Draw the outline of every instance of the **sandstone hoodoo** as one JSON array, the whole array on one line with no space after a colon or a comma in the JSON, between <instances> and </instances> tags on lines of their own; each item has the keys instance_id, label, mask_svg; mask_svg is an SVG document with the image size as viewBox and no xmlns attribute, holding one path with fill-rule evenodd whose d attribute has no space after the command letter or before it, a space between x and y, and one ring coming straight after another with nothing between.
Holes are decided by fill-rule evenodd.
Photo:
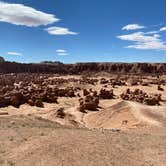
<instances>
[{"instance_id":1,"label":"sandstone hoodoo","mask_svg":"<svg viewBox=\"0 0 166 166\"><path fill-rule=\"evenodd\" d=\"M10 101L10 105L14 106L15 107L19 107L20 105L25 103L26 102L25 98L23 94L19 92L14 92L10 94L9 93Z\"/></svg>"},{"instance_id":2,"label":"sandstone hoodoo","mask_svg":"<svg viewBox=\"0 0 166 166\"><path fill-rule=\"evenodd\" d=\"M58 104L58 98L65 97L69 98L73 98L81 97L81 95L85 96L93 96L93 98L108 99L115 99L120 95L113 92L117 91L117 89L129 86L125 83L129 80L137 80L137 84L134 83L135 90L133 92L129 89L124 93L121 94L120 97L125 100L131 100L150 105L156 105L160 104L161 99L161 95L157 95L146 93L142 90L137 88L137 86L148 86L149 89L152 85L156 85L158 91L164 92L164 87L166 83L165 79L161 77L159 81L152 81L157 79L152 77L152 79L147 81L146 77L138 76L132 77L134 76L113 76L110 78L95 78L88 77L90 78L81 77L77 78L71 77L67 78L55 77L51 74L33 74L29 75L30 74L26 73L22 74L0 74L0 107L6 107L10 105L18 108L21 105L26 103L32 106L44 107L44 102L49 103L53 103ZM91 104L93 108L91 109L97 109L97 104ZM93 101L93 99L88 98L90 101ZM68 83L71 83L71 86L68 86ZM87 103L82 105L89 105ZM101 80L104 82L101 84ZM90 88L86 88L87 85ZM104 83L104 88L102 87ZM98 89L96 92L96 87ZM83 93L80 92L83 91Z\"/></svg>"},{"instance_id":3,"label":"sandstone hoodoo","mask_svg":"<svg viewBox=\"0 0 166 166\"><path fill-rule=\"evenodd\" d=\"M161 96L161 94L155 94L149 95L145 92L143 92L143 91L139 89L134 89L136 90L132 91L129 89L127 89L126 92L121 94L120 97L124 100L136 101L137 102L149 105L160 105L160 101L162 101Z\"/></svg>"},{"instance_id":4,"label":"sandstone hoodoo","mask_svg":"<svg viewBox=\"0 0 166 166\"><path fill-rule=\"evenodd\" d=\"M109 83L109 80L105 79L106 78L101 78L100 80L100 84L105 84Z\"/></svg>"},{"instance_id":5,"label":"sandstone hoodoo","mask_svg":"<svg viewBox=\"0 0 166 166\"><path fill-rule=\"evenodd\" d=\"M61 88L56 88L56 87L53 82L49 82L48 77L50 76L48 75L41 75L33 74L30 76L27 74L7 74L6 76L2 75L0 75L1 79L0 80L0 87L2 87L0 90L0 101L1 99L0 107L5 107L11 105L15 107L18 107L23 104L26 103L32 106L44 107L43 102L52 103L58 103L58 96L61 97L75 97L75 91L73 87L67 87L63 89ZM60 84L61 80L57 80L55 85Z\"/></svg>"},{"instance_id":6,"label":"sandstone hoodoo","mask_svg":"<svg viewBox=\"0 0 166 166\"><path fill-rule=\"evenodd\" d=\"M101 89L99 95L100 98L103 99L113 99L114 98L113 89L109 90L103 89Z\"/></svg>"},{"instance_id":7,"label":"sandstone hoodoo","mask_svg":"<svg viewBox=\"0 0 166 166\"><path fill-rule=\"evenodd\" d=\"M83 89L83 96L86 96L90 94L90 93L87 89Z\"/></svg>"},{"instance_id":8,"label":"sandstone hoodoo","mask_svg":"<svg viewBox=\"0 0 166 166\"><path fill-rule=\"evenodd\" d=\"M87 95L83 98L81 98L79 99L80 107L79 108L81 112L85 112L85 110L91 110L96 111L98 107L99 103L99 97L95 95L89 94Z\"/></svg>"}]
</instances>

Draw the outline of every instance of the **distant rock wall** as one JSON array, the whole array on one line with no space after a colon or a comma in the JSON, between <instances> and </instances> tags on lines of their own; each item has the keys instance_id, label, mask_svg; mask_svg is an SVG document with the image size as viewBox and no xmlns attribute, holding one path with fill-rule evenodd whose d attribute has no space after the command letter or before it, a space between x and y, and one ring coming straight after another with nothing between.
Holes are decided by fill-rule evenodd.
<instances>
[{"instance_id":1,"label":"distant rock wall","mask_svg":"<svg viewBox=\"0 0 166 166\"><path fill-rule=\"evenodd\" d=\"M4 58L0 56L0 63L4 63L5 61L5 59Z\"/></svg>"},{"instance_id":2,"label":"distant rock wall","mask_svg":"<svg viewBox=\"0 0 166 166\"><path fill-rule=\"evenodd\" d=\"M49 73L68 74L77 74L95 72L104 72L120 74L166 74L166 63L82 63L70 64L56 63L48 64L50 63L44 64L46 63L32 64L26 64L11 62L2 62L4 63L0 63L0 73Z\"/></svg>"}]
</instances>

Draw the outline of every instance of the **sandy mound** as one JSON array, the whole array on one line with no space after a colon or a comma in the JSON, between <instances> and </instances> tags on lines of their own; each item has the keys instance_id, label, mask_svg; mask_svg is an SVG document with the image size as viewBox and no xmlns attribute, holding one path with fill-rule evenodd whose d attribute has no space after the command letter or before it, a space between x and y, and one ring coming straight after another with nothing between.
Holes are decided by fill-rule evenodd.
<instances>
[{"instance_id":1,"label":"sandy mound","mask_svg":"<svg viewBox=\"0 0 166 166\"><path fill-rule=\"evenodd\" d=\"M115 100L103 100L100 105L103 108L98 110L101 110L96 112L86 110L87 111L86 115L78 110L77 100L73 99L69 103L65 100L61 101L59 105L56 104L48 105L44 108L31 107L26 105L21 106L19 109L12 107L1 109L1 113L0 117L6 116L19 115L27 115L31 114L37 117L41 117L48 120L59 123L59 124L63 125L79 127L96 128L103 128L107 129L118 128L123 130L130 129L143 129L151 127L159 127L166 126L166 106L148 106L140 104L135 102ZM58 110L63 108L63 113L58 114Z\"/></svg>"},{"instance_id":2,"label":"sandy mound","mask_svg":"<svg viewBox=\"0 0 166 166\"><path fill-rule=\"evenodd\" d=\"M83 113L79 112L77 109L77 107L72 107L64 109L63 108L62 106L62 112L61 110L60 112L61 108L57 109L51 110L47 113L39 116L43 117L41 118L47 119L51 121L57 122L58 123L62 125L72 126L79 127L83 127L82 123L83 125L82 119Z\"/></svg>"},{"instance_id":3,"label":"sandy mound","mask_svg":"<svg viewBox=\"0 0 166 166\"><path fill-rule=\"evenodd\" d=\"M166 107L154 106L147 106L137 103L125 101L120 101L112 106L102 110L98 112L94 112L87 114L84 118L85 123L87 128L104 128L108 129L112 128L129 129L148 127L150 127L161 126L166 125Z\"/></svg>"}]
</instances>

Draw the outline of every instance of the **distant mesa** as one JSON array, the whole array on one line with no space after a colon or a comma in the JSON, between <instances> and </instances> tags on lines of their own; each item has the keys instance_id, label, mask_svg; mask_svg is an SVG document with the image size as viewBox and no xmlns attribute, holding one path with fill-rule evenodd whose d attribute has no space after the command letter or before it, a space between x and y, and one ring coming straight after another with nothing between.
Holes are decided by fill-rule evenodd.
<instances>
[{"instance_id":1,"label":"distant mesa","mask_svg":"<svg viewBox=\"0 0 166 166\"><path fill-rule=\"evenodd\" d=\"M62 62L58 61L43 61L39 63L42 64L48 64L59 65L64 64Z\"/></svg>"},{"instance_id":2,"label":"distant mesa","mask_svg":"<svg viewBox=\"0 0 166 166\"><path fill-rule=\"evenodd\" d=\"M4 63L5 61L5 59L4 58L0 56L0 63Z\"/></svg>"},{"instance_id":3,"label":"distant mesa","mask_svg":"<svg viewBox=\"0 0 166 166\"><path fill-rule=\"evenodd\" d=\"M0 73L46 73L67 74L82 74L97 73L104 72L118 74L166 74L166 63L120 63L106 62L108 63L100 62L89 62L79 63L69 64L71 63L65 64L64 63L57 61L45 61L38 63L26 63L12 62L6 61L1 56L0 61Z\"/></svg>"}]
</instances>

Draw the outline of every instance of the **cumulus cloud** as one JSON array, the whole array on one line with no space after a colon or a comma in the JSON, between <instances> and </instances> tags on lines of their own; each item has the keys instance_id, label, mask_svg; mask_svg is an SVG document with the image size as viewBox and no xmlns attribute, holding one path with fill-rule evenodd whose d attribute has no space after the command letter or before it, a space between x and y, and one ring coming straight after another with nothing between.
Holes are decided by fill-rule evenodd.
<instances>
[{"instance_id":1,"label":"cumulus cloud","mask_svg":"<svg viewBox=\"0 0 166 166\"><path fill-rule=\"evenodd\" d=\"M59 27L53 26L54 27L50 27L46 29L45 29L49 34L54 35L77 35L78 33L70 31L68 28Z\"/></svg>"},{"instance_id":2,"label":"cumulus cloud","mask_svg":"<svg viewBox=\"0 0 166 166\"><path fill-rule=\"evenodd\" d=\"M17 25L22 25L30 27L36 27L42 25L46 25L59 21L59 19L54 16L55 15L45 13L41 11L39 11L31 7L26 6L22 4L7 3L0 1L0 22L5 22Z\"/></svg>"},{"instance_id":3,"label":"cumulus cloud","mask_svg":"<svg viewBox=\"0 0 166 166\"><path fill-rule=\"evenodd\" d=\"M23 53L15 52L7 52L8 55L12 55L21 56L22 54Z\"/></svg>"},{"instance_id":4,"label":"cumulus cloud","mask_svg":"<svg viewBox=\"0 0 166 166\"><path fill-rule=\"evenodd\" d=\"M166 31L166 27L162 27L161 29L160 27L160 31Z\"/></svg>"},{"instance_id":5,"label":"cumulus cloud","mask_svg":"<svg viewBox=\"0 0 166 166\"><path fill-rule=\"evenodd\" d=\"M136 30L145 28L146 27L138 24L129 24L125 26L121 29L124 30Z\"/></svg>"},{"instance_id":6,"label":"cumulus cloud","mask_svg":"<svg viewBox=\"0 0 166 166\"><path fill-rule=\"evenodd\" d=\"M135 43L132 45L127 46L126 48L132 48L146 50L166 50L166 45L161 39L159 34L147 35L146 33L142 32L136 32L131 34L125 35L121 35L116 37L122 40L131 41Z\"/></svg>"}]
</instances>

